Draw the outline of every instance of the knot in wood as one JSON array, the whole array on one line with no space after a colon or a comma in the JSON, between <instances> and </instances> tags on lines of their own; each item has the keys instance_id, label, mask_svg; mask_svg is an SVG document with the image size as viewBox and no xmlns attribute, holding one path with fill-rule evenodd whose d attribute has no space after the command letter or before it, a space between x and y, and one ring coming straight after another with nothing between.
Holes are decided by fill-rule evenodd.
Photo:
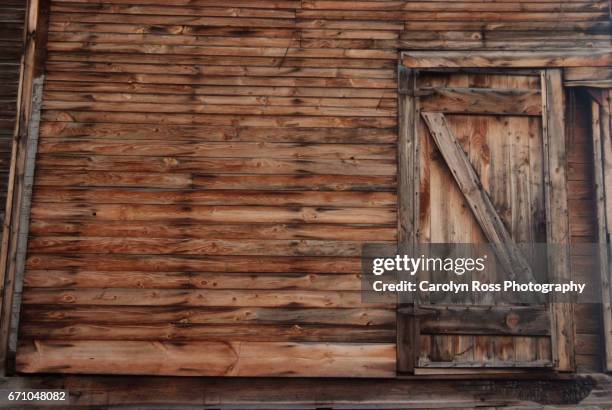
<instances>
[{"instance_id":1,"label":"knot in wood","mask_svg":"<svg viewBox=\"0 0 612 410\"><path fill-rule=\"evenodd\" d=\"M506 317L506 325L510 328L516 328L518 325L520 321L520 317L517 313L513 312L510 312Z\"/></svg>"}]
</instances>

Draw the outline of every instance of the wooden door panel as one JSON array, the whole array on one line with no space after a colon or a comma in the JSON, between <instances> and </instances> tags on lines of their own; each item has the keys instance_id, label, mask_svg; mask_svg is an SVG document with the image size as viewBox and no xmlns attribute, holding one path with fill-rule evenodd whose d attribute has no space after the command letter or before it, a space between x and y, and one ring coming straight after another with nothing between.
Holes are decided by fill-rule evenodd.
<instances>
[{"instance_id":1,"label":"wooden door panel","mask_svg":"<svg viewBox=\"0 0 612 410\"><path fill-rule=\"evenodd\" d=\"M540 77L530 75L420 72L414 82L414 92L418 114L414 128L418 142L419 198L416 242L425 243L493 243L501 265L519 279L541 278L543 270L532 268L535 249L531 244L547 241L542 94ZM448 295L434 299L423 294L415 308L418 324L417 351L415 361L416 368L466 368L495 367L512 368L553 366L553 348L551 315L548 305L530 305L531 315L519 314L520 305L499 299L493 301L490 294L474 293L459 297ZM487 272L487 276L458 279L497 281L496 272ZM435 281L448 278L431 273L430 278ZM536 326L530 325L531 319L540 318Z\"/></svg>"},{"instance_id":2,"label":"wooden door panel","mask_svg":"<svg viewBox=\"0 0 612 410\"><path fill-rule=\"evenodd\" d=\"M491 244L500 263L511 279L523 279L531 280L533 276L530 266L515 242L513 237L506 227L489 195L482 186L480 179L461 144L457 140L455 133L451 130L444 114L423 111L422 116L426 121L429 131L462 193L465 200L472 211L473 216ZM449 221L439 221L440 224L446 223L455 224L454 220ZM505 179L505 184L512 183L511 179Z\"/></svg>"}]
</instances>

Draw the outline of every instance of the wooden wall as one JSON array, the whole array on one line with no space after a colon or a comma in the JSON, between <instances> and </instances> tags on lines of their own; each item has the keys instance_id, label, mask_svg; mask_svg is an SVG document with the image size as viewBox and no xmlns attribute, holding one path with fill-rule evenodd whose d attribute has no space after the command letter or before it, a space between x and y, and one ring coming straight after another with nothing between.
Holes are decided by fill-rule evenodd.
<instances>
[{"instance_id":1,"label":"wooden wall","mask_svg":"<svg viewBox=\"0 0 612 410\"><path fill-rule=\"evenodd\" d=\"M395 372L395 314L385 306L364 306L359 299L359 257L362 241L396 241L396 69L399 49L519 49L610 46L608 1L508 1L486 2L428 1L162 0L51 0L47 70L17 364L22 372L142 373L192 375L276 375L393 376Z\"/></svg>"},{"instance_id":2,"label":"wooden wall","mask_svg":"<svg viewBox=\"0 0 612 410\"><path fill-rule=\"evenodd\" d=\"M15 125L20 66L23 49L23 31L25 16L26 0L3 0L0 4L0 220L4 220L4 213L6 198L6 190L11 149L11 143Z\"/></svg>"}]
</instances>

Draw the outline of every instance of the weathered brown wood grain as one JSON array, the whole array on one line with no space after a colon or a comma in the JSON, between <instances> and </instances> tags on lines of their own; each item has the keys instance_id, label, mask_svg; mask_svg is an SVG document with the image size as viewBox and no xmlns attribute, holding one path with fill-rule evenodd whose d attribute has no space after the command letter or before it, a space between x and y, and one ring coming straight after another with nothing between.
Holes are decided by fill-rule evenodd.
<instances>
[{"instance_id":1,"label":"weathered brown wood grain","mask_svg":"<svg viewBox=\"0 0 612 410\"><path fill-rule=\"evenodd\" d=\"M469 59L460 59L451 50L488 50L482 64L512 66L516 63L499 53L506 50L548 49L524 54L533 63L580 66L567 71L565 81L577 84L590 74L605 84L609 62L609 17L606 1L576 1L561 5L556 1L436 2L295 0L149 0L146 4L132 0L52 0L51 5L45 95L26 280L28 300L37 304L24 304L23 327L34 340L23 343L18 368L30 371L210 375L395 376L394 310L362 305L359 299L359 245L367 241L397 241L399 171L396 67L400 49L448 50L444 64L475 64ZM465 363L548 363L552 356L549 337L470 335L423 335L421 351L434 346L441 355ZM490 104L525 118L510 120L513 137L538 134L538 85L522 80L498 83L470 74L448 84L431 84L455 90L496 88L521 92L482 92L473 114L488 113ZM543 206L536 201L533 213L527 212L528 199L543 190L535 172L516 166L532 189L504 191L501 168L480 163L477 167L498 203L514 197L515 212L501 212L503 220L520 239L538 238L539 230L521 227L517 219L539 220ZM419 200L418 233L423 240L481 238L481 234L469 224L469 209L458 214L470 233L432 225L430 219L451 216L451 209L463 209L450 180ZM585 167L574 163L568 195L575 199L571 232L584 239L595 232L588 213ZM503 145L483 136L465 149L470 161L487 150L495 161L504 153ZM239 348L226 332L233 326L240 338L274 338L269 344L240 346L245 354L237 368L230 348ZM472 120L451 122L460 134L486 129L501 133L502 127L477 115ZM510 165L541 154L541 146L516 143L507 157ZM437 158L414 179L423 186L445 181ZM446 110L467 97L456 91L444 95ZM194 325L215 324L209 329L199 326L182 329L162 322L192 320ZM229 308L176 306L184 302L230 304ZM60 342L39 341L36 337L85 338L100 340ZM144 323L149 342L130 342L125 339L139 337L137 323ZM589 311L582 312L585 335L594 330ZM247 325L275 325L269 333L255 334ZM216 338L217 342L173 342L185 337ZM284 343L297 339L330 343L307 345ZM445 201L448 206L432 210L426 201ZM116 356L129 357L130 363L112 364ZM122 324L114 334L107 318ZM425 140L424 145L419 157L432 153ZM585 270L586 260L576 260L573 266ZM167 355L166 365L156 365L160 354ZM589 48L587 55L566 49Z\"/></svg>"},{"instance_id":2,"label":"weathered brown wood grain","mask_svg":"<svg viewBox=\"0 0 612 410\"><path fill-rule=\"evenodd\" d=\"M195 376L209 375L246 376L268 375L273 376L310 376L389 377L395 374L395 344L346 344L262 342L190 342L102 341L25 341L20 345L17 368L26 373L41 372L119 374L147 374ZM116 356L124 358L119 364L114 360Z\"/></svg>"}]
</instances>

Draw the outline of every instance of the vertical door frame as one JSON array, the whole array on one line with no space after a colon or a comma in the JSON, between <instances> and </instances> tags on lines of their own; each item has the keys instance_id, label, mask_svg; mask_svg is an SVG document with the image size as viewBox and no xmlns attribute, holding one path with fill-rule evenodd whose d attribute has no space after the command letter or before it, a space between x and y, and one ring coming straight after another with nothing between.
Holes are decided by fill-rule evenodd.
<instances>
[{"instance_id":1,"label":"vertical door frame","mask_svg":"<svg viewBox=\"0 0 612 410\"><path fill-rule=\"evenodd\" d=\"M399 62L398 67L398 169L398 253L402 254L411 253L411 249L418 241L419 191L420 170L419 161L419 141L416 137L419 114L418 99L415 94L418 70L407 68ZM419 351L419 321L416 312L417 299L411 294L412 298L411 303L398 304L397 334L397 374L413 374Z\"/></svg>"},{"instance_id":2,"label":"vertical door frame","mask_svg":"<svg viewBox=\"0 0 612 410\"><path fill-rule=\"evenodd\" d=\"M567 202L566 147L564 108L563 67L610 66L610 54L590 51L509 52L503 51L461 52L405 51L400 54L398 69L398 122L399 126L398 155L398 250L406 249L410 244L415 243L418 236L418 190L414 177L419 175L417 130L418 101L414 91L414 82L419 69L436 69L454 71L465 69L487 71L493 69L524 69L541 74L542 86L542 118L545 177L545 192L547 223L547 241L559 247L554 256L549 256L549 262L556 280L571 280L569 244L570 237ZM550 305L553 365L556 371L566 372L575 370L574 316L572 304L557 302ZM419 334L418 316L413 302L411 307L399 306L397 319L398 323L397 343L398 373L414 372ZM412 234L405 231L412 228Z\"/></svg>"},{"instance_id":3,"label":"vertical door frame","mask_svg":"<svg viewBox=\"0 0 612 410\"><path fill-rule=\"evenodd\" d=\"M611 291L612 273L612 143L611 127L612 90L604 88L600 89L589 87L588 92L591 98L591 106L592 126L591 133L593 145L593 165L595 188L595 201L597 217L597 232L599 267L601 282L603 335L604 371L612 371L612 295Z\"/></svg>"},{"instance_id":4,"label":"vertical door frame","mask_svg":"<svg viewBox=\"0 0 612 410\"><path fill-rule=\"evenodd\" d=\"M26 254L32 189L35 167L35 159L37 147L46 54L47 35L50 0L28 0L25 16L24 33L24 47L21 62L17 104L17 119L13 138L7 191L6 210L0 247L0 283L2 287L0 294L0 376L13 374L16 348L22 285Z\"/></svg>"},{"instance_id":5,"label":"vertical door frame","mask_svg":"<svg viewBox=\"0 0 612 410\"><path fill-rule=\"evenodd\" d=\"M549 249L548 268L555 281L571 281L569 216L567 194L567 157L565 127L565 115L564 92L562 81L562 70L558 68L542 69L541 76L542 102L542 132L544 152L544 176L547 243L555 246L551 253ZM551 306L551 322L552 356L555 369L559 371L572 371L575 367L573 304L566 302L559 302L554 300Z\"/></svg>"}]
</instances>

